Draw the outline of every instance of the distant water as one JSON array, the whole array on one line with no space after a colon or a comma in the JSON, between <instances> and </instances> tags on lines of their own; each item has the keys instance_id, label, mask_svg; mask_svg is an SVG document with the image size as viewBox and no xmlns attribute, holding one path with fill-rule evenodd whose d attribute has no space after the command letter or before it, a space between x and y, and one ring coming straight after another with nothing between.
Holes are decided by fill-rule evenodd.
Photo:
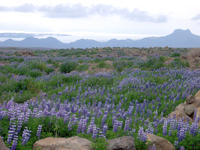
<instances>
[{"instance_id":1,"label":"distant water","mask_svg":"<svg viewBox=\"0 0 200 150\"><path fill-rule=\"evenodd\" d=\"M139 39L150 36L154 36L152 35L141 35L125 34L110 34L106 35L102 34L97 35L93 34L83 34L81 35L75 35L63 36L59 35L59 36L54 35L48 36L49 35L41 36L33 36L36 38L42 38L53 37L61 41L62 42L66 43L73 42L77 40L84 39L92 39L98 41L107 41L111 39L117 39L121 40L126 39ZM0 41L4 41L10 39L11 39L19 41L25 39L23 38L1 38L0 36Z\"/></svg>"}]
</instances>

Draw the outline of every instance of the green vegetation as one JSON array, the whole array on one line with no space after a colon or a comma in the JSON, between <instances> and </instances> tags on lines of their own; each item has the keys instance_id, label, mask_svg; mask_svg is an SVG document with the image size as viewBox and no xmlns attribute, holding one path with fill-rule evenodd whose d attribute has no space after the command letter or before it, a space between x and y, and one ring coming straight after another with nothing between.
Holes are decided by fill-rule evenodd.
<instances>
[{"instance_id":1,"label":"green vegetation","mask_svg":"<svg viewBox=\"0 0 200 150\"><path fill-rule=\"evenodd\" d=\"M77 63L73 62L67 62L62 64L61 63L60 70L62 73L69 73L74 70L76 69L77 65Z\"/></svg>"},{"instance_id":2,"label":"green vegetation","mask_svg":"<svg viewBox=\"0 0 200 150\"><path fill-rule=\"evenodd\" d=\"M153 57L149 58L146 62L140 64L140 67L143 69L148 69L152 70L155 69L159 69L165 66L164 64L165 60L165 57L162 56L157 58L151 58Z\"/></svg>"},{"instance_id":3,"label":"green vegetation","mask_svg":"<svg viewBox=\"0 0 200 150\"><path fill-rule=\"evenodd\" d=\"M187 59L183 59L182 55L187 51L187 49L143 48L139 49L135 48L95 48L90 49L45 50L41 51L37 50L32 51L33 57L28 58L21 53L13 51L0 51L0 122L0 136L4 137L4 142L10 147L7 141L8 137L8 132L11 121L9 115L12 115L11 106L7 111L6 102L12 103L16 108L12 111L17 115L17 111L24 109L25 112L32 111L27 122L23 122L22 128L18 134L18 142L17 149L22 150L31 150L33 145L39 138L36 136L39 125L42 125L41 139L49 136L60 137L65 137L78 136L86 138L92 141L93 150L106 150L107 140L127 135L134 136L135 145L137 150L143 150L147 149L147 144L139 139L138 133L141 126L146 131L152 132L156 135L163 137L175 145L177 150L182 146L189 150L199 150L200 136L198 130L192 136L189 128L184 138L177 146L175 142L179 140L179 135L176 129L169 136L170 126L168 122L167 131L167 135L163 134L163 129L164 123L163 118L173 111L178 104L183 103L188 95L194 95L199 89L198 83L200 74L198 71L189 70L190 65ZM27 127L31 132L31 136L29 141L24 145L22 145L23 131ZM91 133L87 133L90 124L93 124L98 133L96 137ZM80 121L86 121L85 130L78 131ZM103 133L103 125L107 125L106 133ZM34 108L37 112L37 116L33 115ZM15 123L19 124L18 117ZM13 102L9 101L13 98ZM118 127L114 127L117 123Z\"/></svg>"}]
</instances>

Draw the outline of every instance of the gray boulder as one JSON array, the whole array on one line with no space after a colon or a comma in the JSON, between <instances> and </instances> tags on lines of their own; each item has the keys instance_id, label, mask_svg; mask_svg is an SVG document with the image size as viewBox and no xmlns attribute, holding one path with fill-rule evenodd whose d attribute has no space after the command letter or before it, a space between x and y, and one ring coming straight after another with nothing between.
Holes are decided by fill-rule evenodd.
<instances>
[{"instance_id":1,"label":"gray boulder","mask_svg":"<svg viewBox=\"0 0 200 150\"><path fill-rule=\"evenodd\" d=\"M117 138L110 140L108 140L107 150L136 150L134 142L134 138L130 136L124 136L122 137Z\"/></svg>"}]
</instances>

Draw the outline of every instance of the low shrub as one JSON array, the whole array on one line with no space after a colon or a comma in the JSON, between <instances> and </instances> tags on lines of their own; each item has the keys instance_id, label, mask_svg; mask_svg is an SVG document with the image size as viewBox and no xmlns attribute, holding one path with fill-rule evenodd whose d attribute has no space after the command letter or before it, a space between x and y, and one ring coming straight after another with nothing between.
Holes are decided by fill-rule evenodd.
<instances>
[{"instance_id":1,"label":"low shrub","mask_svg":"<svg viewBox=\"0 0 200 150\"><path fill-rule=\"evenodd\" d=\"M71 61L64 63L60 66L60 72L65 73L69 73L74 70L76 69L77 65L77 63L73 62L69 62Z\"/></svg>"},{"instance_id":2,"label":"low shrub","mask_svg":"<svg viewBox=\"0 0 200 150\"><path fill-rule=\"evenodd\" d=\"M189 63L186 61L182 60L179 58L175 58L170 64L169 66L173 68L178 68L189 67Z\"/></svg>"},{"instance_id":3,"label":"low shrub","mask_svg":"<svg viewBox=\"0 0 200 150\"><path fill-rule=\"evenodd\" d=\"M165 60L165 57L162 56L157 58L153 57L149 58L147 61L140 64L139 67L143 69L148 69L146 70L150 69L149 70L159 69L165 66L164 64Z\"/></svg>"},{"instance_id":4,"label":"low shrub","mask_svg":"<svg viewBox=\"0 0 200 150\"><path fill-rule=\"evenodd\" d=\"M171 57L180 57L180 53L175 53L177 52L173 53L172 52Z\"/></svg>"},{"instance_id":5,"label":"low shrub","mask_svg":"<svg viewBox=\"0 0 200 150\"><path fill-rule=\"evenodd\" d=\"M133 62L131 61L126 61L123 60L119 61L115 61L113 64L114 67L117 72L122 72L125 68L129 68L133 67Z\"/></svg>"}]
</instances>

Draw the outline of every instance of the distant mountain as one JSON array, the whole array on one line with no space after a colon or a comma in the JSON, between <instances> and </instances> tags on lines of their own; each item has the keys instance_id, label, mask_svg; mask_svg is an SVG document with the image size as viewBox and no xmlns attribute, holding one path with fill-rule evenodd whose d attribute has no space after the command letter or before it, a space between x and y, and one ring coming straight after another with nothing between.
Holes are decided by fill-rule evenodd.
<instances>
[{"instance_id":1,"label":"distant mountain","mask_svg":"<svg viewBox=\"0 0 200 150\"><path fill-rule=\"evenodd\" d=\"M186 48L195 48L200 47L200 36L194 35L189 29L185 30L177 29L172 33L168 35L160 37L151 37L145 38L138 40L133 40L129 39L123 40L119 40L113 39L106 42L99 42L94 40L84 39L78 40L74 42L68 43L63 43L56 39L51 37L42 39L38 39L33 37L29 37L21 41L7 40L3 42L0 42L0 47L30 47L51 48L81 48L102 47L162 47L169 46L167 47Z\"/></svg>"},{"instance_id":2,"label":"distant mountain","mask_svg":"<svg viewBox=\"0 0 200 150\"><path fill-rule=\"evenodd\" d=\"M43 34L29 33L0 33L0 38L25 38L39 36L70 36L66 34L49 34L51 33Z\"/></svg>"},{"instance_id":3,"label":"distant mountain","mask_svg":"<svg viewBox=\"0 0 200 150\"><path fill-rule=\"evenodd\" d=\"M62 48L66 47L66 45L55 38L50 37L42 39L40 39L32 37L29 37L21 41L17 41L13 40L10 39L3 42L0 42L0 47L25 47L29 48L33 47L44 48Z\"/></svg>"}]
</instances>

